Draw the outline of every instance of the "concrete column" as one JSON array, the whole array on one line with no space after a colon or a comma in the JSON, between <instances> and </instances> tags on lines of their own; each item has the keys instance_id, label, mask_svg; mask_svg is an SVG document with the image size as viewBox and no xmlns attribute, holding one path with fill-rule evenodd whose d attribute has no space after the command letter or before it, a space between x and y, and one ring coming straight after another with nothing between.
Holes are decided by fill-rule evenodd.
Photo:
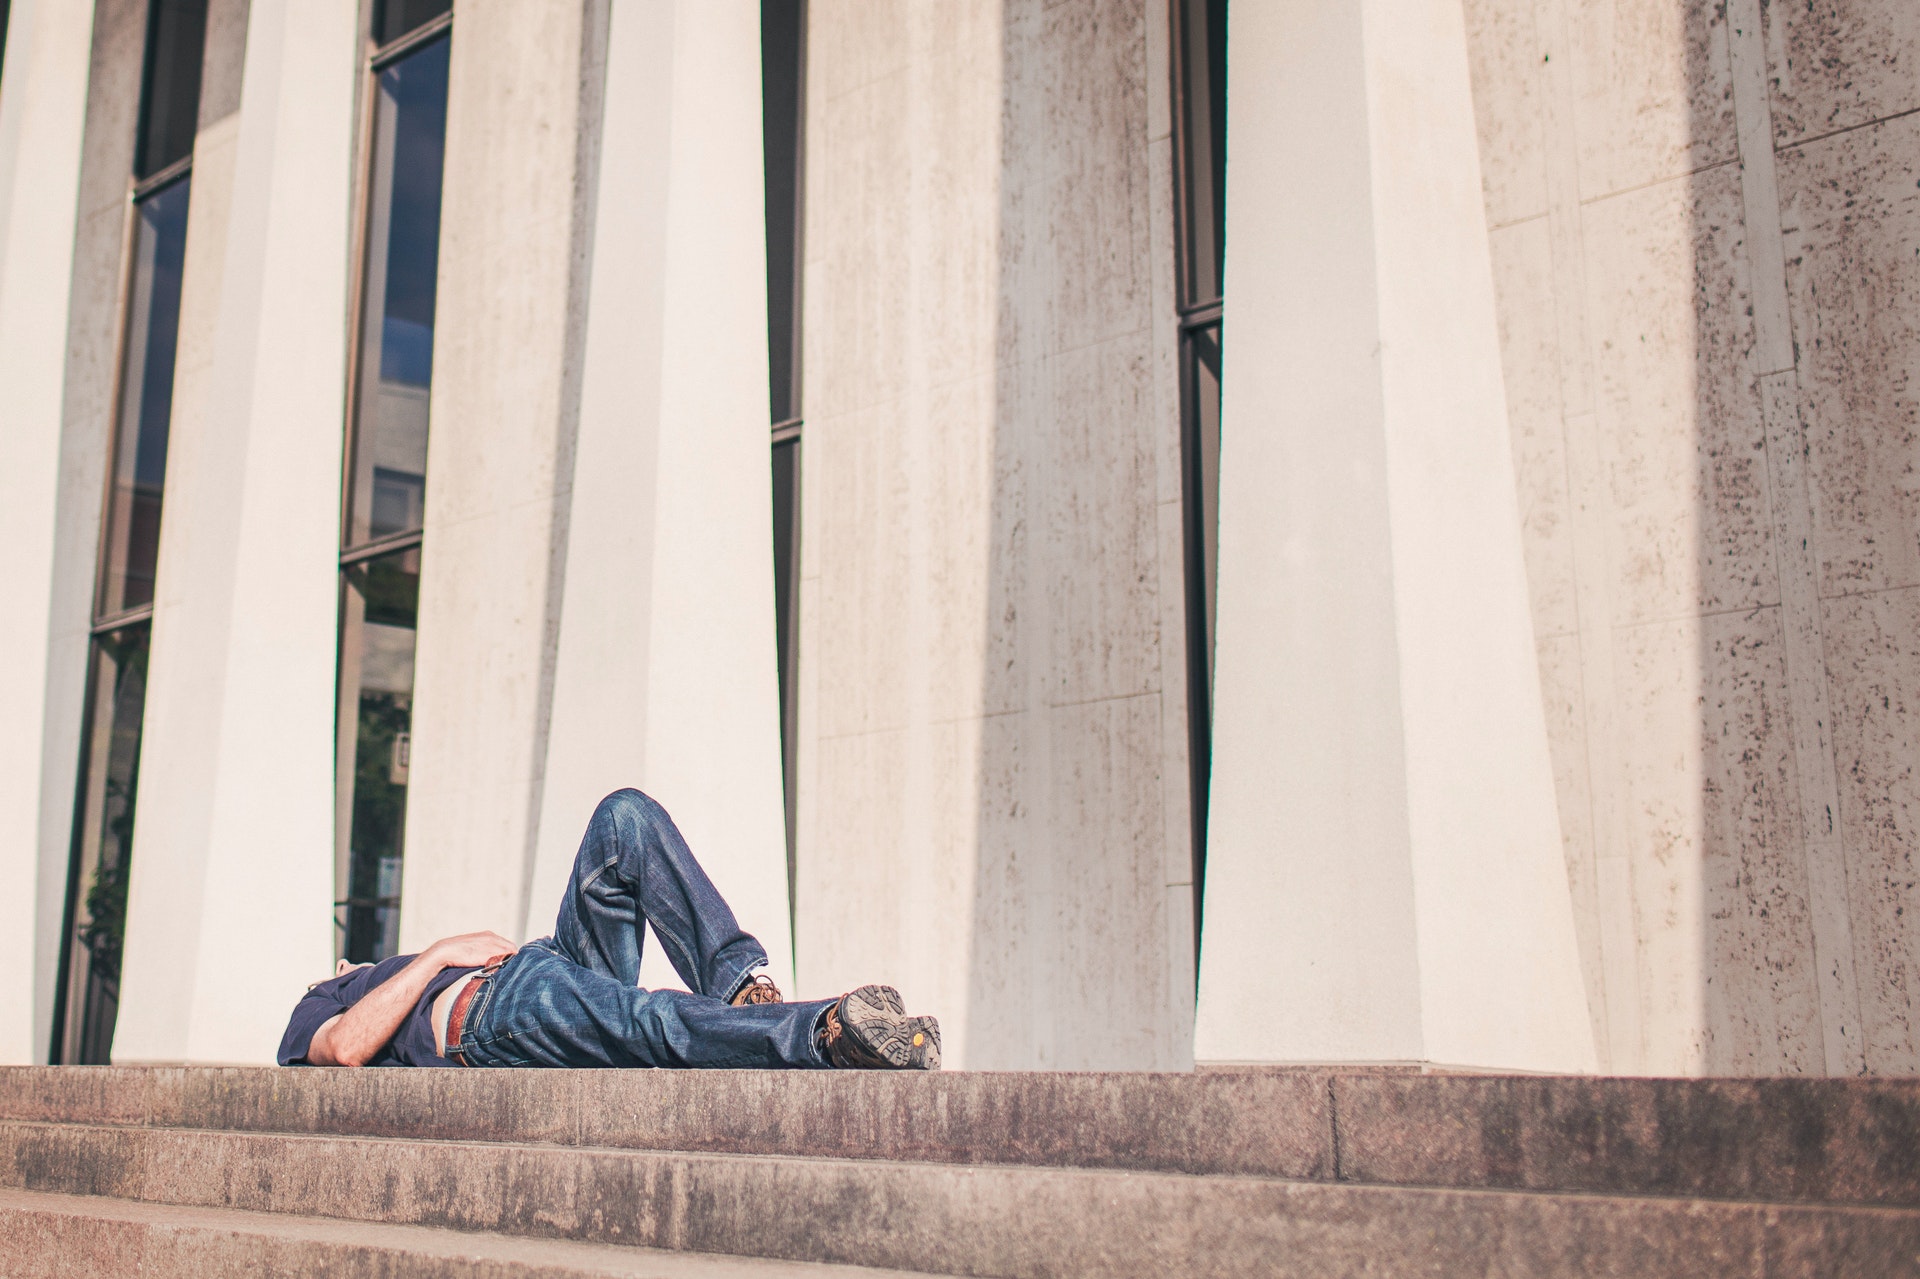
<instances>
[{"instance_id":1,"label":"concrete column","mask_svg":"<svg viewBox=\"0 0 1920 1279\"><path fill-rule=\"evenodd\" d=\"M306 984L329 972L336 579L357 35L351 7L255 0L247 33L242 109L223 132L204 128L196 151L182 324L129 902L125 974L115 1045L115 1060L270 1061L289 1010Z\"/></svg>"},{"instance_id":2,"label":"concrete column","mask_svg":"<svg viewBox=\"0 0 1920 1279\"><path fill-rule=\"evenodd\" d=\"M64 776L70 819L85 622L56 613L56 535L62 486L62 424L64 371L93 19L92 6L52 0L15 0L0 71L0 389L0 601L0 792L0 1063L45 1060L45 1011L57 957L58 907L49 925L42 902L63 884L66 821L57 807L43 803L43 787Z\"/></svg>"},{"instance_id":3,"label":"concrete column","mask_svg":"<svg viewBox=\"0 0 1920 1279\"><path fill-rule=\"evenodd\" d=\"M1591 1070L1595 1063L1561 847L1522 558L1462 16L1458 0L1278 0L1234 8L1229 43L1228 319L1223 420L1215 740L1196 1054L1201 1061L1402 1060L1546 1070Z\"/></svg>"},{"instance_id":4,"label":"concrete column","mask_svg":"<svg viewBox=\"0 0 1920 1279\"><path fill-rule=\"evenodd\" d=\"M585 821L599 798L620 786L638 786L665 804L742 922L768 948L774 980L792 990L776 670L768 416L758 6L671 0L618 0L610 16L585 360L551 723L526 936L548 933ZM643 956L643 986L680 985L656 947Z\"/></svg>"},{"instance_id":5,"label":"concrete column","mask_svg":"<svg viewBox=\"0 0 1920 1279\"><path fill-rule=\"evenodd\" d=\"M605 8L592 0L461 0L452 35L421 589L419 604L401 928L401 949L414 950L444 935L486 928L517 936L525 924L554 691L554 644L567 561L567 524L580 400L594 154L598 133Z\"/></svg>"}]
</instances>

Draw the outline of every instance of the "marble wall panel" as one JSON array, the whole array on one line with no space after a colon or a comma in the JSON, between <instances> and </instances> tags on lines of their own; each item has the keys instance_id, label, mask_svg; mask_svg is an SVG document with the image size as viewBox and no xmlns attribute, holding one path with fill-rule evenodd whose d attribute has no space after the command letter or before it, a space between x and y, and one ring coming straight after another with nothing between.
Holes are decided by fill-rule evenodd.
<instances>
[{"instance_id":1,"label":"marble wall panel","mask_svg":"<svg viewBox=\"0 0 1920 1279\"><path fill-rule=\"evenodd\" d=\"M1587 4L1562 0L1577 93L1580 193L1586 200L1688 173L1735 158L1736 148L1725 1L1676 3L1672 0L1599 0ZM1559 56L1562 51L1548 48L1542 57Z\"/></svg>"},{"instance_id":2,"label":"marble wall panel","mask_svg":"<svg viewBox=\"0 0 1920 1279\"><path fill-rule=\"evenodd\" d=\"M995 363L1001 221L996 203L978 196L996 186L1003 142L1001 52L998 14L991 5L940 5L924 11L918 37L942 64L942 74L923 82L915 123L917 141L913 182L922 188L915 202L916 244L915 327L920 336L919 370L933 388L989 370Z\"/></svg>"},{"instance_id":3,"label":"marble wall panel","mask_svg":"<svg viewBox=\"0 0 1920 1279\"><path fill-rule=\"evenodd\" d=\"M810 113L820 126L809 134L807 168L804 389L806 416L816 419L898 398L906 393L910 374L909 321L912 302L912 136L905 108L910 82L902 70L817 102ZM856 21L828 28L819 12L811 14L810 32L827 31L825 42L811 44L809 71L823 66L840 30L861 25Z\"/></svg>"},{"instance_id":4,"label":"marble wall panel","mask_svg":"<svg viewBox=\"0 0 1920 1279\"><path fill-rule=\"evenodd\" d=\"M1905 711L1912 589L1920 583L1920 410L1913 387L1920 312L1920 191L1910 158L1920 150L1920 96L1920 10L1888 0L1840 0L1813 6L1760 0L1772 92L1744 127L1779 144L1777 197L1763 165L1740 171L1729 47L1744 9L1721 0L1468 0L1466 7L1516 469L1563 829L1595 1025L1618 1070L1780 1073L1834 1068L1822 1052L1805 821L1795 821L1803 768L1821 768L1822 736L1789 731L1791 710L1818 706L1784 656L1779 557L1757 375L1754 312L1773 282L1749 278L1772 254L1748 243L1749 201L1779 202L1823 616L1809 620L1825 650L1842 818L1831 854L1844 858L1869 1072L1920 1070L1915 1022L1911 764L1916 727ZM1582 412L1590 369L1598 424ZM1753 225L1773 226L1775 209L1760 207Z\"/></svg>"},{"instance_id":5,"label":"marble wall panel","mask_svg":"<svg viewBox=\"0 0 1920 1279\"><path fill-rule=\"evenodd\" d=\"M1585 210L1590 317L1614 520L1615 620L1622 623L1778 602L1778 585L1770 542L1763 426L1748 364L1751 339L1737 173L1722 169L1595 203Z\"/></svg>"},{"instance_id":6,"label":"marble wall panel","mask_svg":"<svg viewBox=\"0 0 1920 1279\"><path fill-rule=\"evenodd\" d=\"M1769 1074L1819 1072L1823 1062L1804 857L1797 827L1798 797L1787 714L1783 654L1777 607L1629 627L1618 633L1637 977L1636 1001L1642 1030L1635 1060L1614 1062L1614 1068L1657 1073Z\"/></svg>"},{"instance_id":7,"label":"marble wall panel","mask_svg":"<svg viewBox=\"0 0 1920 1279\"><path fill-rule=\"evenodd\" d=\"M966 915L972 931L965 974L968 1067L976 1069L1030 1068L1038 1064L1034 1044L1046 1036L1046 1017L1052 1003L1032 979L1049 947L1044 930L1053 881L1035 804L1044 788L1047 761L1046 716L1016 711L981 719L976 741L973 897Z\"/></svg>"},{"instance_id":8,"label":"marble wall panel","mask_svg":"<svg viewBox=\"0 0 1920 1279\"><path fill-rule=\"evenodd\" d=\"M1920 109L1920 10L1906 0L1826 0L1812 5L1775 0L1764 7L1772 84L1773 129L1778 143L1786 145Z\"/></svg>"},{"instance_id":9,"label":"marble wall panel","mask_svg":"<svg viewBox=\"0 0 1920 1279\"><path fill-rule=\"evenodd\" d=\"M907 806L908 732L900 730L808 740L805 748L814 755L817 784L808 796L816 837L798 849L796 893L798 975L804 997L827 997L868 982L889 982L907 992L906 974L900 971L903 958L917 949L917 930L925 923L902 910L912 869L909 863L912 815ZM886 856L848 856L848 850L887 850Z\"/></svg>"},{"instance_id":10,"label":"marble wall panel","mask_svg":"<svg viewBox=\"0 0 1920 1279\"><path fill-rule=\"evenodd\" d=\"M1145 0L1113 5L813 6L809 165L804 690L809 697L802 747L799 962L804 987L896 974L945 1019L949 1062L971 1066L1148 1065L1174 1060L1162 755L1171 736L1161 720L1162 464L1171 388L1156 383L1153 238ZM864 940L814 914L842 883L896 920Z\"/></svg>"},{"instance_id":11,"label":"marble wall panel","mask_svg":"<svg viewBox=\"0 0 1920 1279\"><path fill-rule=\"evenodd\" d=\"M1542 637L1538 642L1540 673L1562 839L1583 977L1596 1045L1608 1044L1606 970L1603 961L1602 903L1592 807L1593 795L1586 738L1580 647L1584 637L1573 634Z\"/></svg>"},{"instance_id":12,"label":"marble wall panel","mask_svg":"<svg viewBox=\"0 0 1920 1279\"><path fill-rule=\"evenodd\" d=\"M989 648L999 652L1004 663L1009 629L994 616L990 599L997 594L1006 599L1003 580L1011 568L1006 548L994 539L996 460L994 431L997 387L994 375L989 372L929 390L926 400L926 473L930 478L921 507L925 530L925 595L928 612L926 696L929 716L934 722L967 719L980 714L989 677Z\"/></svg>"},{"instance_id":13,"label":"marble wall panel","mask_svg":"<svg viewBox=\"0 0 1920 1279\"><path fill-rule=\"evenodd\" d=\"M814 511L814 544L818 549L818 635L800 659L819 672L818 732L824 739L903 727L907 720L908 655L903 649L899 629L918 566L910 560L911 487L900 406L886 405L807 424L803 480L807 487L804 505Z\"/></svg>"},{"instance_id":14,"label":"marble wall panel","mask_svg":"<svg viewBox=\"0 0 1920 1279\"><path fill-rule=\"evenodd\" d=\"M482 926L514 935L524 923L550 717L584 337L592 147L597 144L604 47L603 9L578 3L463 0L451 49L433 379L401 929L403 947Z\"/></svg>"},{"instance_id":15,"label":"marble wall panel","mask_svg":"<svg viewBox=\"0 0 1920 1279\"><path fill-rule=\"evenodd\" d=\"M1161 674L1158 637L1153 416L1147 334L1139 334L1050 359L1051 411L1016 428L1046 450L1042 466L1028 477L1042 486L1031 502L1046 539L1033 549L1045 558L1051 632L1046 660L1046 697L1055 704L1157 691Z\"/></svg>"},{"instance_id":16,"label":"marble wall panel","mask_svg":"<svg viewBox=\"0 0 1920 1279\"><path fill-rule=\"evenodd\" d=\"M87 90L87 127L83 138L79 201L81 217L109 207L124 211L134 164L148 6L137 0L97 0L94 13L93 36Z\"/></svg>"},{"instance_id":17,"label":"marble wall panel","mask_svg":"<svg viewBox=\"0 0 1920 1279\"><path fill-rule=\"evenodd\" d=\"M1920 185L1912 157L1920 151L1920 116L1911 116L1785 151L1778 157L1790 294L1823 596L1920 584L1920 360L1920 260L1911 249L1920 233Z\"/></svg>"},{"instance_id":18,"label":"marble wall panel","mask_svg":"<svg viewBox=\"0 0 1920 1279\"><path fill-rule=\"evenodd\" d=\"M819 100L832 100L883 77L903 71L910 63L910 0L811 0L808 7L809 96Z\"/></svg>"},{"instance_id":19,"label":"marble wall panel","mask_svg":"<svg viewBox=\"0 0 1920 1279\"><path fill-rule=\"evenodd\" d=\"M1105 3L1052 5L1011 25L1007 35L1008 97L1023 128L1009 139L1006 164L1024 198L1008 221L1026 221L1026 233L1046 240L1039 252L1049 268L1038 291L1050 320L1043 340L1048 351L1070 350L1147 327L1151 285L1146 156L1147 102L1143 0L1109 0ZM1017 275L1006 282L1013 290L1022 287Z\"/></svg>"},{"instance_id":20,"label":"marble wall panel","mask_svg":"<svg viewBox=\"0 0 1920 1279\"><path fill-rule=\"evenodd\" d=\"M1167 1066L1165 987L1169 963L1161 855L1158 698L1139 695L1051 709L1048 738L1052 753L1048 882L1049 900L1033 940L1038 964L1030 977L1048 1006L1026 1058L1050 1068L1086 1070Z\"/></svg>"},{"instance_id":21,"label":"marble wall panel","mask_svg":"<svg viewBox=\"0 0 1920 1279\"><path fill-rule=\"evenodd\" d=\"M1706 1063L1704 910L1701 862L1705 801L1700 785L1701 754L1698 622L1690 619L1628 627L1615 635L1627 851L1634 946L1632 993L1609 992L1609 998L1633 1003L1640 1023L1639 1042L1628 1045L1626 1061L1617 1050L1613 1068L1630 1072L1688 1074L1703 1072Z\"/></svg>"},{"instance_id":22,"label":"marble wall panel","mask_svg":"<svg viewBox=\"0 0 1920 1279\"><path fill-rule=\"evenodd\" d=\"M1545 218L1537 218L1492 232L1490 238L1510 428L1536 637L1571 635L1579 626L1573 538L1573 510L1568 478L1560 369L1562 356L1556 323L1551 233Z\"/></svg>"},{"instance_id":23,"label":"marble wall panel","mask_svg":"<svg viewBox=\"0 0 1920 1279\"><path fill-rule=\"evenodd\" d=\"M1920 723L1920 589L1908 588L1828 600L1823 609L1839 780L1841 832L1847 855L1847 886L1862 1007L1866 1068L1872 1074L1920 1073L1920 852L1920 754L1915 750L1916 723Z\"/></svg>"},{"instance_id":24,"label":"marble wall panel","mask_svg":"<svg viewBox=\"0 0 1920 1279\"><path fill-rule=\"evenodd\" d=\"M1807 883L1786 678L1785 646L1778 607L1706 617L1700 624L1698 662L1701 669L1701 786L1705 801L1701 852L1705 922L1707 1070L1717 1074L1821 1073L1824 1059Z\"/></svg>"},{"instance_id":25,"label":"marble wall panel","mask_svg":"<svg viewBox=\"0 0 1920 1279\"><path fill-rule=\"evenodd\" d=\"M1497 229L1547 212L1547 131L1544 117L1548 99L1543 45L1536 22L1536 0L1464 0L1465 14L1488 222Z\"/></svg>"}]
</instances>

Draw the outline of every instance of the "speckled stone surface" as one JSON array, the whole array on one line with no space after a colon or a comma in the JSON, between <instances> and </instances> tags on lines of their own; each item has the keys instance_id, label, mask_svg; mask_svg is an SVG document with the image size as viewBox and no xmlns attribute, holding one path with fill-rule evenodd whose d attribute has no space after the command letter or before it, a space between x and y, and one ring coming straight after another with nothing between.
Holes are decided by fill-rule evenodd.
<instances>
[{"instance_id":1,"label":"speckled stone surface","mask_svg":"<svg viewBox=\"0 0 1920 1279\"><path fill-rule=\"evenodd\" d=\"M75 1122L101 1129L181 1129L963 1164L1012 1164L1468 1188L1578 1191L1920 1208L1920 1080L1663 1080L1315 1070L1218 1070L1194 1074L711 1072L649 1072L16 1067L0 1069L0 1120L28 1124Z\"/></svg>"},{"instance_id":2,"label":"speckled stone surface","mask_svg":"<svg viewBox=\"0 0 1920 1279\"><path fill-rule=\"evenodd\" d=\"M1019 1166L968 1166L328 1137L0 1123L0 1176L25 1189L542 1238L1029 1279L1243 1274L1654 1274L1675 1261L1702 1275L1788 1274L1783 1255L1824 1275L1895 1276L1920 1273L1920 1213L1645 1198L1459 1191Z\"/></svg>"},{"instance_id":3,"label":"speckled stone surface","mask_svg":"<svg viewBox=\"0 0 1920 1279\"><path fill-rule=\"evenodd\" d=\"M1189 1075L321 1070L19 1067L0 1071L0 1244L75 1259L76 1273L204 1274L247 1273L247 1267L388 1275L454 1273L453 1256L487 1275L610 1273L605 1252L543 1256L543 1241L719 1254L754 1275L749 1258L1030 1279L1106 1276L1617 1275L1860 1276L1920 1275L1920 1082L1639 1080L1422 1074L1404 1070L1215 1070ZM636 1253L662 1276L715 1273Z\"/></svg>"},{"instance_id":4,"label":"speckled stone surface","mask_svg":"<svg viewBox=\"0 0 1920 1279\"><path fill-rule=\"evenodd\" d=\"M150 1279L235 1279L262 1275L323 1274L332 1279L712 1279L884 1279L904 1272L686 1253L312 1217L0 1190L0 1247L8 1279L111 1279L137 1274Z\"/></svg>"},{"instance_id":5,"label":"speckled stone surface","mask_svg":"<svg viewBox=\"0 0 1920 1279\"><path fill-rule=\"evenodd\" d=\"M1503 357L1541 677L1587 994L1602 1070L1659 1075L1910 1075L1920 1070L1920 874L1913 759L1920 736L1909 594L1920 584L1912 351L1920 324L1920 188L1912 160L1920 133L1920 9L1901 0L1584 5L1557 0L1466 0L1485 197L1501 316Z\"/></svg>"}]
</instances>

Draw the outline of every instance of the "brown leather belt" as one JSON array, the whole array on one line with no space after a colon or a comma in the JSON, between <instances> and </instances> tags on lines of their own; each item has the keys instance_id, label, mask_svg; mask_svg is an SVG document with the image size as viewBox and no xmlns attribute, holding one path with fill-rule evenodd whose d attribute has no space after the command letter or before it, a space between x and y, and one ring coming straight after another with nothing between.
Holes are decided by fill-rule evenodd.
<instances>
[{"instance_id":1,"label":"brown leather belt","mask_svg":"<svg viewBox=\"0 0 1920 1279\"><path fill-rule=\"evenodd\" d=\"M497 969L496 965L481 970L466 982L457 996L449 1014L446 1032L446 1046L448 1058L463 1067L470 1065L455 1046L463 1043L464 1026L466 1014L475 994Z\"/></svg>"}]
</instances>

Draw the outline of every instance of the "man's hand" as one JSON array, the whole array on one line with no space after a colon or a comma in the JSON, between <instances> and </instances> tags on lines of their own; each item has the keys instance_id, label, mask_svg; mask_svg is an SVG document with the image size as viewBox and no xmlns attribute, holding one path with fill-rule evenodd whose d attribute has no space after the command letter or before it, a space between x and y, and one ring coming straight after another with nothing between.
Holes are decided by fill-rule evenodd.
<instances>
[{"instance_id":1,"label":"man's hand","mask_svg":"<svg viewBox=\"0 0 1920 1279\"><path fill-rule=\"evenodd\" d=\"M434 956L440 967L483 967L504 959L517 951L519 945L492 931L481 931L443 939L433 944L424 954Z\"/></svg>"},{"instance_id":2,"label":"man's hand","mask_svg":"<svg viewBox=\"0 0 1920 1279\"><path fill-rule=\"evenodd\" d=\"M476 932L436 941L397 974L367 994L347 1012L324 1023L311 1040L305 1060L316 1066L363 1066L389 1042L437 974L448 967L481 967L515 953L519 945L494 932Z\"/></svg>"}]
</instances>

